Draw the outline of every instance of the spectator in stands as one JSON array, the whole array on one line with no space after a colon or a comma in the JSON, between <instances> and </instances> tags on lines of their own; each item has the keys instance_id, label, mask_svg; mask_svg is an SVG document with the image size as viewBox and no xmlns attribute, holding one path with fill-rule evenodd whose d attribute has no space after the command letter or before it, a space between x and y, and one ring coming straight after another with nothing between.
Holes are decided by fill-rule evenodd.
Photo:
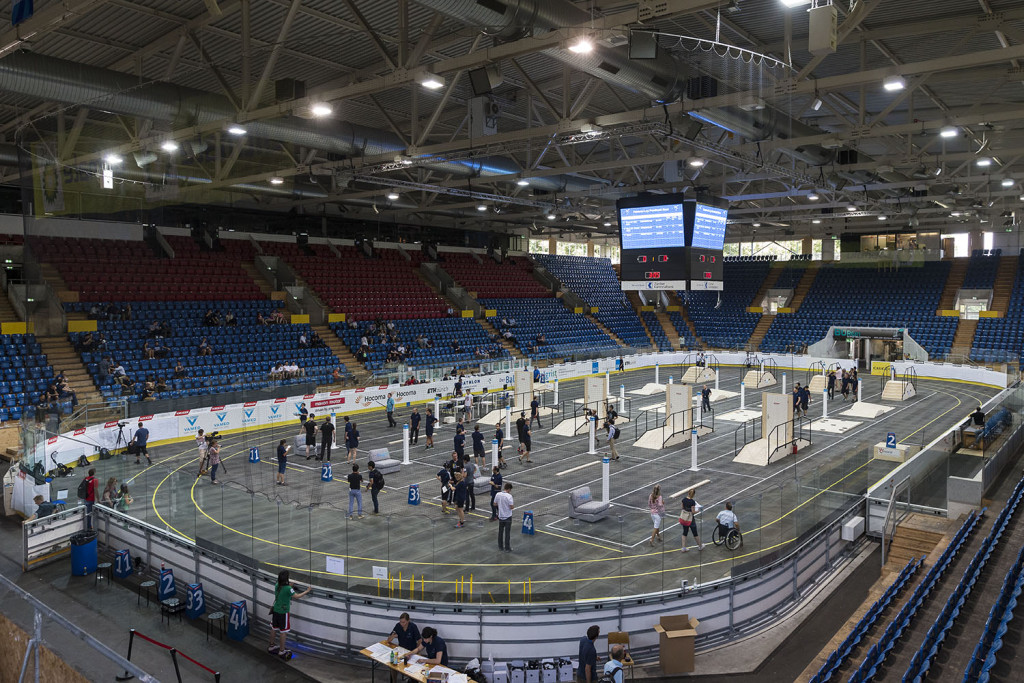
<instances>
[{"instance_id":1,"label":"spectator in stands","mask_svg":"<svg viewBox=\"0 0 1024 683\"><path fill-rule=\"evenodd\" d=\"M256 321L258 325L262 325L264 326L268 324L268 322L264 317L262 313L263 312L259 312L257 316L257 320Z\"/></svg>"},{"instance_id":2,"label":"spectator in stands","mask_svg":"<svg viewBox=\"0 0 1024 683\"><path fill-rule=\"evenodd\" d=\"M205 326L213 326L217 325L217 315L212 309L208 309L203 317L202 324Z\"/></svg>"},{"instance_id":3,"label":"spectator in stands","mask_svg":"<svg viewBox=\"0 0 1024 683\"><path fill-rule=\"evenodd\" d=\"M144 358L149 359L155 359L155 349L150 346L148 340L144 343L143 354Z\"/></svg>"},{"instance_id":4,"label":"spectator in stands","mask_svg":"<svg viewBox=\"0 0 1024 683\"><path fill-rule=\"evenodd\" d=\"M360 337L360 350L365 351L369 349L369 342L368 338L365 334Z\"/></svg>"},{"instance_id":5,"label":"spectator in stands","mask_svg":"<svg viewBox=\"0 0 1024 683\"><path fill-rule=\"evenodd\" d=\"M454 310L450 305L447 309L447 313L448 317L454 317Z\"/></svg>"},{"instance_id":6,"label":"spectator in stands","mask_svg":"<svg viewBox=\"0 0 1024 683\"><path fill-rule=\"evenodd\" d=\"M347 324L349 329L353 330L358 329L358 322L355 320L349 320Z\"/></svg>"},{"instance_id":7,"label":"spectator in stands","mask_svg":"<svg viewBox=\"0 0 1024 683\"><path fill-rule=\"evenodd\" d=\"M161 322L159 333L159 337L168 337L172 336L172 329L169 323L165 320Z\"/></svg>"},{"instance_id":8,"label":"spectator in stands","mask_svg":"<svg viewBox=\"0 0 1024 683\"><path fill-rule=\"evenodd\" d=\"M184 367L179 360L175 363L174 372L174 379L183 379L187 377L186 371Z\"/></svg>"},{"instance_id":9,"label":"spectator in stands","mask_svg":"<svg viewBox=\"0 0 1024 683\"><path fill-rule=\"evenodd\" d=\"M274 324L285 324L285 317L283 312L279 308L273 312L272 316Z\"/></svg>"},{"instance_id":10,"label":"spectator in stands","mask_svg":"<svg viewBox=\"0 0 1024 683\"><path fill-rule=\"evenodd\" d=\"M206 337L202 337L201 341L198 347L198 354L201 356L213 355L213 350Z\"/></svg>"},{"instance_id":11,"label":"spectator in stands","mask_svg":"<svg viewBox=\"0 0 1024 683\"><path fill-rule=\"evenodd\" d=\"M162 376L158 376L156 384L156 392L165 392L168 390L165 378Z\"/></svg>"},{"instance_id":12,"label":"spectator in stands","mask_svg":"<svg viewBox=\"0 0 1024 683\"><path fill-rule=\"evenodd\" d=\"M327 348L327 345L315 330L312 330L310 336L310 348Z\"/></svg>"},{"instance_id":13,"label":"spectator in stands","mask_svg":"<svg viewBox=\"0 0 1024 683\"><path fill-rule=\"evenodd\" d=\"M233 312L229 311L225 314L224 323L225 326L237 326L237 320Z\"/></svg>"},{"instance_id":14,"label":"spectator in stands","mask_svg":"<svg viewBox=\"0 0 1024 683\"><path fill-rule=\"evenodd\" d=\"M396 352L400 361L405 361L407 354L407 350L404 343L399 342L398 347L397 345Z\"/></svg>"},{"instance_id":15,"label":"spectator in stands","mask_svg":"<svg viewBox=\"0 0 1024 683\"><path fill-rule=\"evenodd\" d=\"M304 331L299 335L298 342L300 348L309 348L309 341Z\"/></svg>"},{"instance_id":16,"label":"spectator in stands","mask_svg":"<svg viewBox=\"0 0 1024 683\"><path fill-rule=\"evenodd\" d=\"M100 332L97 340L95 346L95 350L101 352L106 351L107 341L104 334Z\"/></svg>"},{"instance_id":17,"label":"spectator in stands","mask_svg":"<svg viewBox=\"0 0 1024 683\"><path fill-rule=\"evenodd\" d=\"M122 321L130 321L132 318L132 306L130 302L123 307L122 311L122 315L121 317Z\"/></svg>"},{"instance_id":18,"label":"spectator in stands","mask_svg":"<svg viewBox=\"0 0 1024 683\"><path fill-rule=\"evenodd\" d=\"M74 344L75 350L80 353L83 352L91 352L95 346L95 341L92 332L88 332L84 335L78 337Z\"/></svg>"},{"instance_id":19,"label":"spectator in stands","mask_svg":"<svg viewBox=\"0 0 1024 683\"><path fill-rule=\"evenodd\" d=\"M90 308L87 315L89 319L94 320L100 320L105 319L105 315L100 308L99 305L94 303Z\"/></svg>"},{"instance_id":20,"label":"spectator in stands","mask_svg":"<svg viewBox=\"0 0 1024 683\"><path fill-rule=\"evenodd\" d=\"M546 339L545 334L541 333L537 335L536 340L536 345L538 346L542 346L546 344Z\"/></svg>"},{"instance_id":21,"label":"spectator in stands","mask_svg":"<svg viewBox=\"0 0 1024 683\"><path fill-rule=\"evenodd\" d=\"M106 319L113 319L120 316L121 312L121 308L115 303L111 303L107 305L105 313L106 313Z\"/></svg>"},{"instance_id":22,"label":"spectator in stands","mask_svg":"<svg viewBox=\"0 0 1024 683\"><path fill-rule=\"evenodd\" d=\"M457 339L451 339L450 346L453 351L459 354L462 350L460 341Z\"/></svg>"},{"instance_id":23,"label":"spectator in stands","mask_svg":"<svg viewBox=\"0 0 1024 683\"><path fill-rule=\"evenodd\" d=\"M412 386L418 383L417 382L415 375L410 375L408 379L404 384L403 386Z\"/></svg>"},{"instance_id":24,"label":"spectator in stands","mask_svg":"<svg viewBox=\"0 0 1024 683\"><path fill-rule=\"evenodd\" d=\"M332 371L332 383L338 383L343 382L343 377L341 373L341 367L335 367Z\"/></svg>"},{"instance_id":25,"label":"spectator in stands","mask_svg":"<svg viewBox=\"0 0 1024 683\"><path fill-rule=\"evenodd\" d=\"M152 400L155 392L155 382L152 375L149 375L143 385L142 394L142 400Z\"/></svg>"},{"instance_id":26,"label":"spectator in stands","mask_svg":"<svg viewBox=\"0 0 1024 683\"><path fill-rule=\"evenodd\" d=\"M415 342L419 348L424 349L426 348L426 337L422 333L415 336Z\"/></svg>"},{"instance_id":27,"label":"spectator in stands","mask_svg":"<svg viewBox=\"0 0 1024 683\"><path fill-rule=\"evenodd\" d=\"M171 349L167 345L162 342L158 340L158 341L154 343L154 353L157 358L165 358L170 355Z\"/></svg>"},{"instance_id":28,"label":"spectator in stands","mask_svg":"<svg viewBox=\"0 0 1024 683\"><path fill-rule=\"evenodd\" d=\"M160 322L157 320L153 320L149 326L147 332L147 338L154 338L159 336L160 328Z\"/></svg>"}]
</instances>

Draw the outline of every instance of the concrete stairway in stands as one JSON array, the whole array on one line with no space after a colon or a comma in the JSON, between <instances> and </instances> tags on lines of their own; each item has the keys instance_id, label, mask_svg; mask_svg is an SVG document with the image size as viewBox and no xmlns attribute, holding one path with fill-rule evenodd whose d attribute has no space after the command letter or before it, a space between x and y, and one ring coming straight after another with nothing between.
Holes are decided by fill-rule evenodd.
<instances>
[{"instance_id":1,"label":"concrete stairway in stands","mask_svg":"<svg viewBox=\"0 0 1024 683\"><path fill-rule=\"evenodd\" d=\"M969 320L961 319L958 324L956 333L953 340L951 348L951 354L967 357L970 353L973 341L978 324L978 320Z\"/></svg>"},{"instance_id":2,"label":"concrete stairway in stands","mask_svg":"<svg viewBox=\"0 0 1024 683\"><path fill-rule=\"evenodd\" d=\"M661 327L669 341L673 349L677 350L681 348L680 343L680 337L667 312L656 312L656 317Z\"/></svg>"},{"instance_id":3,"label":"concrete stairway in stands","mask_svg":"<svg viewBox=\"0 0 1024 683\"><path fill-rule=\"evenodd\" d=\"M0 293L0 322L20 322L20 319L11 305L6 293Z\"/></svg>"},{"instance_id":4,"label":"concrete stairway in stands","mask_svg":"<svg viewBox=\"0 0 1024 683\"><path fill-rule=\"evenodd\" d=\"M499 337L501 346L510 352L514 358L523 358L524 356L516 346L510 342L500 337L500 333L496 327L486 318L477 318L476 320L489 336L493 334L499 334Z\"/></svg>"},{"instance_id":5,"label":"concrete stairway in stands","mask_svg":"<svg viewBox=\"0 0 1024 683\"><path fill-rule=\"evenodd\" d=\"M800 281L794 290L794 296L792 301L790 302L789 307L794 312L798 311L800 306L808 293L820 269L820 264L816 262L812 262L806 269Z\"/></svg>"},{"instance_id":6,"label":"concrete stairway in stands","mask_svg":"<svg viewBox=\"0 0 1024 683\"><path fill-rule=\"evenodd\" d=\"M968 259L962 258L960 259L954 259L948 275L943 292L940 298L938 314L943 310L954 310L956 303L956 295L963 286L968 266Z\"/></svg>"},{"instance_id":7,"label":"concrete stairway in stands","mask_svg":"<svg viewBox=\"0 0 1024 683\"><path fill-rule=\"evenodd\" d=\"M324 324L310 325L326 344L333 354L345 365L347 369L354 377L358 386L364 386L370 377L370 373L365 368L355 357L348 348L328 325Z\"/></svg>"},{"instance_id":8,"label":"concrete stairway in stands","mask_svg":"<svg viewBox=\"0 0 1024 683\"><path fill-rule=\"evenodd\" d=\"M657 345L646 322L641 314L643 308L638 292L632 291L627 293L627 298L639 321L647 336L652 347L657 349Z\"/></svg>"},{"instance_id":9,"label":"concrete stairway in stands","mask_svg":"<svg viewBox=\"0 0 1024 683\"><path fill-rule=\"evenodd\" d=\"M697 333L696 329L688 314L687 308L683 302L675 292L668 292L669 306L678 306L680 315L687 326L691 334L698 343L699 348L703 349L707 349L708 347ZM669 320L669 325L672 325L671 320Z\"/></svg>"},{"instance_id":10,"label":"concrete stairway in stands","mask_svg":"<svg viewBox=\"0 0 1024 683\"><path fill-rule=\"evenodd\" d=\"M585 317L597 326L601 331L607 335L621 347L628 347L628 344L623 341L618 335L613 332L598 320L597 318L590 314L585 314Z\"/></svg>"},{"instance_id":11,"label":"concrete stairway in stands","mask_svg":"<svg viewBox=\"0 0 1024 683\"><path fill-rule=\"evenodd\" d=\"M76 392L79 405L89 404L98 408L104 401L81 359L80 355L66 338L53 336L52 337L38 337L37 340L50 365L54 368L55 375L63 371L71 388ZM100 415L93 416L90 412L90 423L100 419ZM109 415L111 419L120 415L115 411L110 411Z\"/></svg>"},{"instance_id":12,"label":"concrete stairway in stands","mask_svg":"<svg viewBox=\"0 0 1024 683\"><path fill-rule=\"evenodd\" d=\"M1008 310L1009 301L1014 287L1019 257L1015 255L1011 256L1001 256L995 277L992 302L989 309L999 312L1001 316L1005 316Z\"/></svg>"}]
</instances>

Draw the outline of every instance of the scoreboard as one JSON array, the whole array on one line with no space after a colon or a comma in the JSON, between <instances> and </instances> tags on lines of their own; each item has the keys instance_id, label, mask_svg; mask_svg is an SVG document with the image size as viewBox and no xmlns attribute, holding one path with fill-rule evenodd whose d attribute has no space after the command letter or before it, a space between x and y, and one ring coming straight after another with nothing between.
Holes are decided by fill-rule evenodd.
<instances>
[{"instance_id":1,"label":"scoreboard","mask_svg":"<svg viewBox=\"0 0 1024 683\"><path fill-rule=\"evenodd\" d=\"M727 210L716 203L699 202L676 195L647 195L620 199L617 203L620 233L621 261L621 287L625 290L722 290L722 266Z\"/></svg>"}]
</instances>

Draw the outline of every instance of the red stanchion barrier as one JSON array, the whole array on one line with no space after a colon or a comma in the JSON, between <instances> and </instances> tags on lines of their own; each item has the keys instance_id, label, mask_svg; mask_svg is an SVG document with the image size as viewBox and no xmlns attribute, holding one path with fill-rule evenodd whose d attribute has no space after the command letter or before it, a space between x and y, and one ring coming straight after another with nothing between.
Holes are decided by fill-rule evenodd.
<instances>
[{"instance_id":1,"label":"red stanchion barrier","mask_svg":"<svg viewBox=\"0 0 1024 683\"><path fill-rule=\"evenodd\" d=\"M182 682L178 659L178 655L202 669L213 675L215 683L219 683L220 679L220 673L189 656L175 648L151 638L139 632L135 629L130 629L128 652L126 659L131 661L132 652L135 638L137 637L166 650L168 650L171 655L178 683ZM126 671L123 675L115 677L120 681L127 681L135 676Z\"/></svg>"}]
</instances>

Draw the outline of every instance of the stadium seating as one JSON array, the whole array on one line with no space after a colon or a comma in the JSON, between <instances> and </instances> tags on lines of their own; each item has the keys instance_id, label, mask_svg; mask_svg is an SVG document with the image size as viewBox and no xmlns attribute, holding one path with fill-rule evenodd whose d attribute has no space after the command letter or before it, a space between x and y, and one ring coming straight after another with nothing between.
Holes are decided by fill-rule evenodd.
<instances>
[{"instance_id":1,"label":"stadium seating","mask_svg":"<svg viewBox=\"0 0 1024 683\"><path fill-rule=\"evenodd\" d=\"M515 319L517 324L512 330L516 339L516 345L524 354L536 359L561 358L575 353L613 351L622 348L585 316L572 313L557 298L491 299L479 300L485 309L497 311L492 320L497 328L501 319ZM547 342L531 352L531 347L541 333Z\"/></svg>"},{"instance_id":2,"label":"stadium seating","mask_svg":"<svg viewBox=\"0 0 1024 683\"><path fill-rule=\"evenodd\" d=\"M659 351L669 351L673 350L671 343L664 331L660 322L654 312L646 311L641 313L642 318L655 342Z\"/></svg>"},{"instance_id":3,"label":"stadium seating","mask_svg":"<svg viewBox=\"0 0 1024 683\"><path fill-rule=\"evenodd\" d=\"M924 262L920 267L906 267L895 270L880 270L874 267L855 267L827 264L822 266L799 310L793 314L778 314L761 344L761 351L784 352L788 345L812 344L822 339L831 325L856 325L907 328L913 338L933 356L949 354L959 318L937 316L936 312L950 268L949 261Z\"/></svg>"},{"instance_id":4,"label":"stadium seating","mask_svg":"<svg viewBox=\"0 0 1024 683\"><path fill-rule=\"evenodd\" d=\"M1007 573L997 598L991 609L982 634L972 654L971 660L964 674L963 683L988 683L993 669L998 662L998 653L1002 648L1017 606L1019 597L1024 587L1024 547L1018 553L1016 561Z\"/></svg>"},{"instance_id":5,"label":"stadium seating","mask_svg":"<svg viewBox=\"0 0 1024 683\"><path fill-rule=\"evenodd\" d=\"M466 367L493 359L508 358L508 351L498 343L493 342L476 320L459 318L430 319L393 321L397 338L406 348L406 365L414 369L432 367ZM366 368L372 371L380 370L384 367L389 348L397 347L398 342L392 343L382 342L378 336L368 332L372 322L362 321L354 329L345 323L334 323L329 325L355 355L359 350L361 337L366 336L370 346ZM431 348L420 348L415 339L422 335L432 342ZM486 357L475 355L478 348L490 354ZM459 341L459 351L454 350L452 341Z\"/></svg>"},{"instance_id":6,"label":"stadium seating","mask_svg":"<svg viewBox=\"0 0 1024 683\"><path fill-rule=\"evenodd\" d=\"M423 260L420 252L408 252L409 260L396 249L377 249L374 258L367 258L353 246L339 246L340 258L323 245L312 246L313 256L291 243L265 242L260 244L265 252L283 258L296 272L333 311L346 314L348 320L369 321L378 319L389 320L407 320L445 317L449 305L430 289L415 271Z\"/></svg>"},{"instance_id":7,"label":"stadium seating","mask_svg":"<svg viewBox=\"0 0 1024 683\"><path fill-rule=\"evenodd\" d=\"M159 399L213 394L238 388L256 389L283 384L303 382L330 383L335 367L347 375L347 370L326 346L315 348L300 348L298 336L312 334L309 325L262 325L257 322L257 314L269 315L281 302L261 301L135 302L131 320L101 320L96 324L107 342L105 350L83 351L82 359L99 390L107 400L127 395L130 401L141 400L143 383L147 378L165 378L168 391L155 393L152 398ZM160 340L170 351L162 358L147 359L143 350L149 324L154 321L167 321L173 334ZM134 390L126 395L108 374L102 359L108 358L124 366L127 375L136 382ZM304 372L304 376L286 380L272 379L268 375L272 365L293 360ZM223 315L230 311L239 323L234 326L203 326L203 316L211 308ZM187 378L173 379L173 368L179 359L187 370ZM213 355L199 355L198 346L205 336L213 350ZM91 303L70 303L64 305L71 311L89 310ZM83 333L70 333L69 340L76 344ZM152 347L156 340L148 339Z\"/></svg>"},{"instance_id":8,"label":"stadium seating","mask_svg":"<svg viewBox=\"0 0 1024 683\"><path fill-rule=\"evenodd\" d=\"M241 263L252 259L254 253L249 242L225 239L223 251L202 251L194 241L184 237L167 237L175 253L174 259L155 255L147 242L135 241L40 237L35 247L44 260L53 264L69 289L79 292L80 301L103 302L237 300L256 300L264 298L258 287L241 267Z\"/></svg>"},{"instance_id":9,"label":"stadium seating","mask_svg":"<svg viewBox=\"0 0 1024 683\"><path fill-rule=\"evenodd\" d=\"M989 289L993 287L1000 260L999 256L994 253L990 255L975 250L974 254L969 259L963 287L967 289Z\"/></svg>"},{"instance_id":10,"label":"stadium seating","mask_svg":"<svg viewBox=\"0 0 1024 683\"><path fill-rule=\"evenodd\" d=\"M472 253L446 253L441 254L440 265L457 283L479 299L500 298L539 298L552 296L551 292L532 277L532 263L527 259L506 258L500 265L487 255L480 255L480 262Z\"/></svg>"},{"instance_id":11,"label":"stadium seating","mask_svg":"<svg viewBox=\"0 0 1024 683\"><path fill-rule=\"evenodd\" d=\"M670 319L679 336L681 347L685 350L700 349L700 345L683 318L679 312L672 311L668 314Z\"/></svg>"},{"instance_id":12,"label":"stadium seating","mask_svg":"<svg viewBox=\"0 0 1024 683\"><path fill-rule=\"evenodd\" d=\"M979 318L970 354L971 361L987 363L1018 362L1024 353L1022 342L1024 338L1024 257L1019 261L1014 285L1005 315L999 318ZM985 259L994 262L999 259Z\"/></svg>"},{"instance_id":13,"label":"stadium seating","mask_svg":"<svg viewBox=\"0 0 1024 683\"><path fill-rule=\"evenodd\" d=\"M33 334L9 334L0 336L0 423L35 416L35 407L54 375L53 369L49 364ZM61 412L70 412L70 400L60 404Z\"/></svg>"},{"instance_id":14,"label":"stadium seating","mask_svg":"<svg viewBox=\"0 0 1024 683\"><path fill-rule=\"evenodd\" d=\"M620 282L609 259L574 256L563 256L536 254L535 261L563 283L568 289L582 298L587 305L599 308L594 317L631 347L645 349L651 346L650 340L639 321L635 312L621 289Z\"/></svg>"},{"instance_id":15,"label":"stadium seating","mask_svg":"<svg viewBox=\"0 0 1024 683\"><path fill-rule=\"evenodd\" d=\"M722 349L744 347L761 317L759 313L748 313L747 309L763 283L771 266L771 262L725 262L723 268L724 290L720 292L710 291L700 291L680 293L680 297L686 302L688 315L693 324L697 334L708 346Z\"/></svg>"}]
</instances>

